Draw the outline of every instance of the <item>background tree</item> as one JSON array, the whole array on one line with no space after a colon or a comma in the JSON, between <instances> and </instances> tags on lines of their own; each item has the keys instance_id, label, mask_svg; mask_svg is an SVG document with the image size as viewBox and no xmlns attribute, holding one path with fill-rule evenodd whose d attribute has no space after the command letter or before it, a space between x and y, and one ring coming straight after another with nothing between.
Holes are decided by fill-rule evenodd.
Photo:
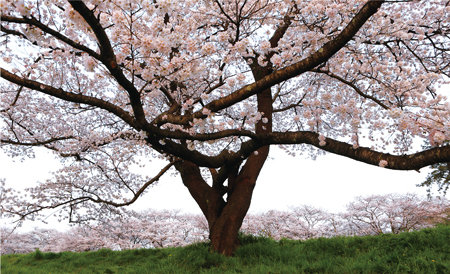
<instances>
[{"instance_id":1,"label":"background tree","mask_svg":"<svg viewBox=\"0 0 450 274\"><path fill-rule=\"evenodd\" d=\"M429 196L432 196L432 188L437 186L437 191L445 196L450 186L450 162L446 162L442 163L435 163L430 166L431 171L427 175L425 181L420 184L417 184L417 186L426 187ZM432 139L430 140L425 140L424 144L422 145L422 149L428 149L432 148L436 146ZM444 143L448 146L448 141ZM437 144L438 146L442 144Z\"/></svg>"},{"instance_id":2,"label":"background tree","mask_svg":"<svg viewBox=\"0 0 450 274\"><path fill-rule=\"evenodd\" d=\"M347 211L340 216L346 220L350 227L356 227L353 233L360 235L365 235L369 234L374 235L389 233L397 234L403 232L407 232L429 226L431 224L441 223L445 221L448 216L445 212L448 210L448 204L446 200L435 199L427 200L421 198L414 194L398 195L400 194L390 194L386 195L373 195L365 197L358 197L352 202L347 205Z\"/></svg>"},{"instance_id":3,"label":"background tree","mask_svg":"<svg viewBox=\"0 0 450 274\"><path fill-rule=\"evenodd\" d=\"M431 190L433 186L437 186L438 193L443 193L444 197L447 193L448 189L450 185L450 161L445 163L439 163L431 165L430 168L432 169L430 173L426 177L425 181L417 185L418 186L427 187L427 191L431 196Z\"/></svg>"},{"instance_id":4,"label":"background tree","mask_svg":"<svg viewBox=\"0 0 450 274\"><path fill-rule=\"evenodd\" d=\"M439 145L450 139L448 102L437 89L449 75L449 4L447 0L421 1L314 0L168 1L93 1L26 0L1 2L2 53L0 113L2 120L0 141L3 149L12 156L27 157L33 155L32 147L43 146L60 156L65 166L49 181L28 190L29 197L22 197L11 189L2 186L2 212L6 217L18 216L20 220L39 218L42 210L62 207L61 217L78 224L124 213L122 207L131 204L165 173L175 168L208 221L212 249L230 256L236 248L238 231L248 210L257 178L272 145L280 145L290 153L305 152L313 156L327 151L369 164L399 170L416 170L432 164L450 161L450 147L444 145L419 152L412 150L413 139L430 137ZM157 174L150 174L141 155L165 160L169 163Z\"/></svg>"}]
</instances>

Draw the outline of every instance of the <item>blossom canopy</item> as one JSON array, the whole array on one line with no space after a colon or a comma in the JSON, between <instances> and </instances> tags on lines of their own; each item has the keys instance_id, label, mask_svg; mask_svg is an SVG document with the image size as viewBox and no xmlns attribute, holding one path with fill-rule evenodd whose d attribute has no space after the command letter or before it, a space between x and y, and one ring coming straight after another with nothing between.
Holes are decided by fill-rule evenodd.
<instances>
[{"instance_id":1,"label":"blossom canopy","mask_svg":"<svg viewBox=\"0 0 450 274\"><path fill-rule=\"evenodd\" d=\"M65 165L52 180L29 190L34 202L8 197L14 205L2 206L4 211L25 218L34 216L44 208L65 207L71 221L85 221L122 206L132 203L166 172L174 166L208 220L212 235L220 235L223 228L236 233L248 209L254 185L272 145L279 145L290 153L318 154L330 152L373 165L402 170L416 170L432 164L450 161L450 148L444 144L450 139L450 106L442 91L450 73L450 6L447 0L416 1L312 0L307 1L287 0L118 1L6 0L1 3L1 38L0 87L1 147L12 156L30 156L34 146L43 146L60 156ZM168 165L148 178L132 171L137 167L148 172L140 156L168 160ZM427 138L434 147L420 152L412 149L416 138ZM221 220L234 214L240 224L225 228L229 223ZM237 245L236 241L213 247L227 246L227 255ZM77 216L81 207L88 211Z\"/></svg>"}]
</instances>

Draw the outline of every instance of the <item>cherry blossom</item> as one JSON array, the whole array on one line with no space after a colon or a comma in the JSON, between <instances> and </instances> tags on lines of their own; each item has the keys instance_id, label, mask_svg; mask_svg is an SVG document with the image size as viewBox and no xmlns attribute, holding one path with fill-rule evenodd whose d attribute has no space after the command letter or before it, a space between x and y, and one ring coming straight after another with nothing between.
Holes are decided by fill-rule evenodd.
<instances>
[{"instance_id":1,"label":"cherry blossom","mask_svg":"<svg viewBox=\"0 0 450 274\"><path fill-rule=\"evenodd\" d=\"M388 162L385 160L380 160L379 165L380 167L384 167L383 168L388 166Z\"/></svg>"},{"instance_id":2,"label":"cherry blossom","mask_svg":"<svg viewBox=\"0 0 450 274\"><path fill-rule=\"evenodd\" d=\"M291 155L299 151L311 157L331 152L369 164L397 170L416 170L432 164L450 161L450 149L445 145L450 138L450 105L442 89L449 83L449 8L446 1L378 1L358 0L318 1L271 0L263 1L116 1L6 0L1 3L2 11L0 106L0 143L3 150L12 157L33 157L33 147L40 146L51 150L65 166L50 180L27 190L28 199L8 190L1 206L8 216L21 220L41 218L46 209L62 209L61 218L80 223L103 214L115 214L138 199L167 172L177 172L208 220L213 249L230 256L236 247L238 231L248 210L253 189L272 145L279 145ZM159 170L144 169L142 159L160 159L166 161L166 166ZM419 151L414 144L426 137L435 148ZM209 176L201 175L204 168Z\"/></svg>"}]
</instances>

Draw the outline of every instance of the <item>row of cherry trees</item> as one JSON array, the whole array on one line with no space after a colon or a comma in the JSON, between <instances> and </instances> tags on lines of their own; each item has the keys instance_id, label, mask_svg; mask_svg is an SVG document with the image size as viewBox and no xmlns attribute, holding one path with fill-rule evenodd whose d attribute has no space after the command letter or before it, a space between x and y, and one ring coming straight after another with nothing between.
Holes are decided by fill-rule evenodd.
<instances>
[{"instance_id":1,"label":"row of cherry trees","mask_svg":"<svg viewBox=\"0 0 450 274\"><path fill-rule=\"evenodd\" d=\"M263 213L248 214L241 229L243 233L270 237L276 239L286 238L302 240L319 237L331 237L341 235L376 235L386 233L397 233L420 229L450 220L450 205L448 199L435 199L431 200L422 198L415 194L389 194L358 197L346 206L346 212L335 214L312 206L306 205L291 207L289 211L281 211L273 210ZM32 231L25 233L12 232L6 228L2 228L2 254L31 252L38 248L45 252L75 251L79 252L109 248L119 250L141 248L152 248L176 246L182 246L195 242L207 240L209 234L207 221L202 215L182 214L179 210L163 211L148 210L139 213L134 212L128 217L89 226L78 226L64 232L48 229L42 229L36 228Z\"/></svg>"}]
</instances>

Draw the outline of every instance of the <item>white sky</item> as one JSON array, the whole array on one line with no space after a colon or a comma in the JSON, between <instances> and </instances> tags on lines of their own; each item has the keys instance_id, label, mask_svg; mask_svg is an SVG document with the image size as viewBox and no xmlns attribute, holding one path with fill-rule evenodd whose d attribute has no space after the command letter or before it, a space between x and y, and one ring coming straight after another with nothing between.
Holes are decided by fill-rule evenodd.
<instances>
[{"instance_id":1,"label":"white sky","mask_svg":"<svg viewBox=\"0 0 450 274\"><path fill-rule=\"evenodd\" d=\"M414 192L426 196L426 188L414 186L424 181L429 169L424 167L419 174L417 171L395 171L365 164L340 156L329 154L325 156L319 156L317 160L306 159L302 156L293 157L287 155L278 148L272 147L270 157L276 158L267 161L261 173L255 189L251 206L249 212L264 212L272 209L287 210L289 206L297 206L306 204L325 209L331 212L339 212L344 211L345 205L359 195L382 194L395 192L400 193ZM35 181L44 181L51 176L50 172L56 170L60 163L52 155L44 152L39 152L35 159L28 159L23 162L15 162L0 151L0 178L6 178L6 186L22 188L35 185ZM137 201L133 208L137 210L149 208L160 209L180 209L184 212L197 213L201 212L179 177L174 177L167 174L161 178L159 183ZM36 226L45 226L40 222L30 222L24 225L24 229ZM50 227L64 229L65 225L58 225L50 222ZM159 167L155 167L154 174L159 173ZM154 161L148 168L156 165Z\"/></svg>"}]
</instances>

